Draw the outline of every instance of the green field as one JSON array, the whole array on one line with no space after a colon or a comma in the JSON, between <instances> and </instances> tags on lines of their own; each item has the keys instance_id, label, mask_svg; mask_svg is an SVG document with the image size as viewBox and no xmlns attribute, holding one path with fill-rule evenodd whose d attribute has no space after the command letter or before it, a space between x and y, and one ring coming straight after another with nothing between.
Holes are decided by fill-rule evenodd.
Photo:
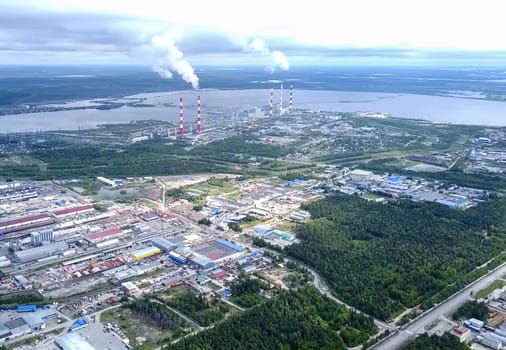
<instances>
[{"instance_id":1,"label":"green field","mask_svg":"<svg viewBox=\"0 0 506 350\"><path fill-rule=\"evenodd\" d=\"M490 286L477 292L475 297L479 299L480 298L485 298L492 292L497 289L503 288L506 284L506 281L502 280L497 280L493 282Z\"/></svg>"}]
</instances>

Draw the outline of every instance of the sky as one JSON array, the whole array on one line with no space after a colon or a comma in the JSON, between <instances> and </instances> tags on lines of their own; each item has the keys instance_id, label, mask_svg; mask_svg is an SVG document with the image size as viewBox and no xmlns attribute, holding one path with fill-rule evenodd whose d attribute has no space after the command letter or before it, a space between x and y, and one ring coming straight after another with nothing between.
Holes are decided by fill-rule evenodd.
<instances>
[{"instance_id":1,"label":"sky","mask_svg":"<svg viewBox=\"0 0 506 350\"><path fill-rule=\"evenodd\" d=\"M504 40L503 1L489 0L345 0L338 1L320 0L303 1L265 0L246 1L228 0L135 1L123 0L0 0L0 64L139 64L150 66L162 76L169 78L172 74L186 75L187 81L195 83L192 68L210 64L257 64L271 70L284 69L299 65L408 64L506 64L506 40Z\"/></svg>"}]
</instances>

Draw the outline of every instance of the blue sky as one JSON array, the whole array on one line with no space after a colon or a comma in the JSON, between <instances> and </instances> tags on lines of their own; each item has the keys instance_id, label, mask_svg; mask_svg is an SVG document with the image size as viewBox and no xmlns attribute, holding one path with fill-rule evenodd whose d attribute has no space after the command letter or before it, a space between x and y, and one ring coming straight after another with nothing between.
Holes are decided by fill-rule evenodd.
<instances>
[{"instance_id":1,"label":"blue sky","mask_svg":"<svg viewBox=\"0 0 506 350\"><path fill-rule=\"evenodd\" d=\"M264 65L270 69L287 69L290 65L315 64L343 65L364 64L397 65L415 64L500 65L506 63L506 42L503 38L503 2L492 0L424 0L282 1L265 0L247 1L218 0L206 1L185 0L179 1L130 1L20 0L14 1L0 0L0 64L69 64L90 63L113 64L141 64L151 66L162 75L173 72L191 77L191 67L207 64L251 64Z\"/></svg>"}]
</instances>

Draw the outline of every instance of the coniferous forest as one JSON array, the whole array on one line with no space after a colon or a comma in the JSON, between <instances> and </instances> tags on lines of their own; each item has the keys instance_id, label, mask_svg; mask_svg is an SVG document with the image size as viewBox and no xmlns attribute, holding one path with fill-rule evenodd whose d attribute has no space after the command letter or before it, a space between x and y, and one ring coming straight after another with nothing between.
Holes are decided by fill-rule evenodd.
<instances>
[{"instance_id":1,"label":"coniferous forest","mask_svg":"<svg viewBox=\"0 0 506 350\"><path fill-rule=\"evenodd\" d=\"M465 211L448 208L438 204L407 201L402 201L397 204L382 204L365 200L356 196L336 195L306 205L304 209L309 210L314 219L298 227L298 237L302 242L287 248L288 254L315 268L328 282L337 296L367 313L386 320L405 308L417 305L458 279L503 251L506 245L506 198L496 198Z\"/></svg>"},{"instance_id":2,"label":"coniferous forest","mask_svg":"<svg viewBox=\"0 0 506 350\"><path fill-rule=\"evenodd\" d=\"M164 348L177 350L181 349L208 350L249 349L253 350L272 349L317 349L338 350L359 345L365 341L376 332L376 328L372 320L349 310L329 299L312 287L304 287L295 292L284 291L273 299L219 323L214 327L199 333L192 337L185 338L177 343Z\"/></svg>"}]
</instances>

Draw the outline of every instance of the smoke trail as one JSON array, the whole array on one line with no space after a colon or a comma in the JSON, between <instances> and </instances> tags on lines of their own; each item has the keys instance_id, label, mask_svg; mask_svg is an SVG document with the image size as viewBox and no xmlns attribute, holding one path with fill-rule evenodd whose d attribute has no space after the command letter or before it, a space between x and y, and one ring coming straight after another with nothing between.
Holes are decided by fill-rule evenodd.
<instances>
[{"instance_id":1,"label":"smoke trail","mask_svg":"<svg viewBox=\"0 0 506 350\"><path fill-rule=\"evenodd\" d=\"M284 70L289 70L289 63L287 58L283 52L276 50L272 51L268 48L263 40L259 39L254 39L247 47L247 51L259 53L264 56L270 56L272 63L270 67L272 72L277 68Z\"/></svg>"},{"instance_id":2,"label":"smoke trail","mask_svg":"<svg viewBox=\"0 0 506 350\"><path fill-rule=\"evenodd\" d=\"M199 85L199 79L195 73L193 68L187 60L183 59L183 53L176 45L168 33L154 36L151 40L150 46L145 48L148 52L153 67L153 71L157 73L164 79L171 79L174 72L181 76L184 81L191 84L194 89L198 89Z\"/></svg>"}]
</instances>

